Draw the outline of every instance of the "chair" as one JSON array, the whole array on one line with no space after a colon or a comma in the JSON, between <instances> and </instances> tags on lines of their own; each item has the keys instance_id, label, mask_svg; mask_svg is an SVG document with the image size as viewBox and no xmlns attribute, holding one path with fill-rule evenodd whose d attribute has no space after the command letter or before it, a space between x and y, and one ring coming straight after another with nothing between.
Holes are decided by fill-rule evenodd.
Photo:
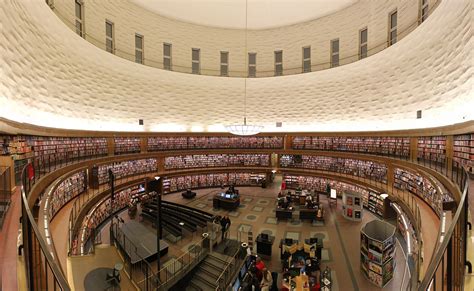
<instances>
[{"instance_id":1,"label":"chair","mask_svg":"<svg viewBox=\"0 0 474 291\"><path fill-rule=\"evenodd\" d=\"M106 277L106 281L107 283L111 283L113 285L117 285L119 284L121 280L120 276L120 272L123 268L123 264L121 263L116 263L112 272L113 273L107 273Z\"/></svg>"}]
</instances>

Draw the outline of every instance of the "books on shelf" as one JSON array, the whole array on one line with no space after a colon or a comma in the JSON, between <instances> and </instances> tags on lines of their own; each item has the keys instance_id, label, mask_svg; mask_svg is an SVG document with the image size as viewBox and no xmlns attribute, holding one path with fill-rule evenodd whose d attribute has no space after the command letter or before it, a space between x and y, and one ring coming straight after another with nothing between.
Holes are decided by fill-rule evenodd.
<instances>
[{"instance_id":1,"label":"books on shelf","mask_svg":"<svg viewBox=\"0 0 474 291\"><path fill-rule=\"evenodd\" d=\"M257 136L245 137L223 136L207 136L203 137L193 136L175 136L173 137L148 137L148 151L176 150L189 149L279 149L283 148L283 136Z\"/></svg>"},{"instance_id":2,"label":"books on shelf","mask_svg":"<svg viewBox=\"0 0 474 291\"><path fill-rule=\"evenodd\" d=\"M442 164L446 164L446 136L429 136L427 137L419 137L418 140L418 155L417 153L418 160L427 160L436 162Z\"/></svg>"},{"instance_id":3,"label":"books on shelf","mask_svg":"<svg viewBox=\"0 0 474 291\"><path fill-rule=\"evenodd\" d=\"M410 151L410 139L406 137L341 137L307 136L295 136L292 141L292 149L315 150L342 151L357 152L382 155L404 157L409 157Z\"/></svg>"},{"instance_id":4,"label":"books on shelf","mask_svg":"<svg viewBox=\"0 0 474 291\"><path fill-rule=\"evenodd\" d=\"M270 154L209 154L207 155L185 155L165 157L165 169L169 170L173 169L196 168L216 167L255 166L259 166L266 167L270 166Z\"/></svg>"},{"instance_id":5,"label":"books on shelf","mask_svg":"<svg viewBox=\"0 0 474 291\"><path fill-rule=\"evenodd\" d=\"M461 165L469 167L474 167L474 133L469 134L459 135L454 136L453 141L453 160ZM456 164L452 166L457 166Z\"/></svg>"},{"instance_id":6,"label":"books on shelf","mask_svg":"<svg viewBox=\"0 0 474 291\"><path fill-rule=\"evenodd\" d=\"M260 182L266 178L266 173L242 172L229 172L227 173L211 173L205 174L185 175L169 177L165 177L163 180L163 192L164 194L190 189L213 187L224 187L229 185L244 186L258 186Z\"/></svg>"},{"instance_id":7,"label":"books on shelf","mask_svg":"<svg viewBox=\"0 0 474 291\"><path fill-rule=\"evenodd\" d=\"M48 212L49 217L50 221L62 207L74 198L86 190L86 172L83 170L72 175L68 177L60 183L48 198L48 202L46 207Z\"/></svg>"},{"instance_id":8,"label":"books on shelf","mask_svg":"<svg viewBox=\"0 0 474 291\"><path fill-rule=\"evenodd\" d=\"M120 154L137 153L141 152L141 139L138 137L116 137L114 138L115 146L115 154Z\"/></svg>"},{"instance_id":9,"label":"books on shelf","mask_svg":"<svg viewBox=\"0 0 474 291\"><path fill-rule=\"evenodd\" d=\"M109 178L108 172L111 168L116 179L120 179L129 176L137 175L157 171L157 159L153 158L145 159L131 160L111 163L109 164L103 164L98 166L98 170L99 184L103 184L108 182Z\"/></svg>"},{"instance_id":10,"label":"books on shelf","mask_svg":"<svg viewBox=\"0 0 474 291\"><path fill-rule=\"evenodd\" d=\"M293 155L283 154L280 159L280 167L285 168L301 168L335 172L352 175L375 180L381 182L386 183L387 179L387 168L385 164L372 161L335 157L308 155Z\"/></svg>"}]
</instances>

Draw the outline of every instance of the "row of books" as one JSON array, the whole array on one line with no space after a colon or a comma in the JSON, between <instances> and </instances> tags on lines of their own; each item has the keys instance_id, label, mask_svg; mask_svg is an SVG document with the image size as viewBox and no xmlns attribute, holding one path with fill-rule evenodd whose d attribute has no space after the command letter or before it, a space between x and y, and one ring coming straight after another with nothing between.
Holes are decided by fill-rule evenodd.
<instances>
[{"instance_id":1,"label":"row of books","mask_svg":"<svg viewBox=\"0 0 474 291\"><path fill-rule=\"evenodd\" d=\"M460 135L454 136L453 155L453 159L460 164L469 167L474 167L474 133L470 134Z\"/></svg>"},{"instance_id":2,"label":"row of books","mask_svg":"<svg viewBox=\"0 0 474 291\"><path fill-rule=\"evenodd\" d=\"M203 168L210 167L223 167L246 166L261 166L266 167L270 166L270 154L210 154L208 155L191 155L171 156L165 158L165 169Z\"/></svg>"},{"instance_id":3,"label":"row of books","mask_svg":"<svg viewBox=\"0 0 474 291\"><path fill-rule=\"evenodd\" d=\"M394 187L401 190L406 190L413 194L414 194L421 198L430 205L434 209L439 213L443 212L442 211L442 204L444 201L448 201L449 197L444 197L443 193L439 193L436 188L430 180L423 176L415 172L404 169L399 168L395 168L394 173L395 177L394 182Z\"/></svg>"},{"instance_id":4,"label":"row of books","mask_svg":"<svg viewBox=\"0 0 474 291\"><path fill-rule=\"evenodd\" d=\"M280 159L280 167L287 168L300 168L336 172L367 178L386 183L387 179L387 169L386 165L377 162L362 160L344 158L323 156L303 155L282 155Z\"/></svg>"},{"instance_id":5,"label":"row of books","mask_svg":"<svg viewBox=\"0 0 474 291\"><path fill-rule=\"evenodd\" d=\"M238 137L218 136L196 137L190 137L177 136L173 137L148 137L148 151L176 150L183 149L279 149L283 148L283 137L279 136L260 136Z\"/></svg>"},{"instance_id":6,"label":"row of books","mask_svg":"<svg viewBox=\"0 0 474 291\"><path fill-rule=\"evenodd\" d=\"M163 193L165 194L188 189L192 189L214 187L225 187L231 185L241 186L244 185L259 185L261 180L265 179L266 175L265 173L239 172L231 172L227 173L215 173L205 174L187 175L171 177L165 177L163 181Z\"/></svg>"},{"instance_id":7,"label":"row of books","mask_svg":"<svg viewBox=\"0 0 474 291\"><path fill-rule=\"evenodd\" d=\"M417 153L418 159L423 160L428 160L437 162L443 164L446 162L446 136L431 136L427 137L418 137L418 146Z\"/></svg>"},{"instance_id":8,"label":"row of books","mask_svg":"<svg viewBox=\"0 0 474 291\"><path fill-rule=\"evenodd\" d=\"M141 139L138 137L116 137L114 138L115 146L115 154L140 153L141 149Z\"/></svg>"},{"instance_id":9,"label":"row of books","mask_svg":"<svg viewBox=\"0 0 474 291\"><path fill-rule=\"evenodd\" d=\"M313 136L295 136L292 141L292 149L318 150L341 151L360 152L374 154L379 154L393 156L403 156L408 157L410 153L410 139L407 137L335 137Z\"/></svg>"},{"instance_id":10,"label":"row of books","mask_svg":"<svg viewBox=\"0 0 474 291\"><path fill-rule=\"evenodd\" d=\"M49 215L49 219L52 220L56 213L66 204L74 198L86 190L86 171L80 171L68 177L58 185L49 198L49 205L47 210Z\"/></svg>"},{"instance_id":11,"label":"row of books","mask_svg":"<svg viewBox=\"0 0 474 291\"><path fill-rule=\"evenodd\" d=\"M108 172L110 168L113 172L116 179L120 179L129 176L137 175L157 171L157 159L153 158L148 159L130 160L126 161L116 162L109 164L102 165L98 166L99 178L99 184L107 183L109 179L109 175Z\"/></svg>"}]
</instances>

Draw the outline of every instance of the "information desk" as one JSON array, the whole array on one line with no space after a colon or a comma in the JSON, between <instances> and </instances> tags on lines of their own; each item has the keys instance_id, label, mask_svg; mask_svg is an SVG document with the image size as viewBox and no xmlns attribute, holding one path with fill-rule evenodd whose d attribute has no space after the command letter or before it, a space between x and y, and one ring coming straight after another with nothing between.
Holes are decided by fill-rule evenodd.
<instances>
[{"instance_id":1,"label":"information desk","mask_svg":"<svg viewBox=\"0 0 474 291\"><path fill-rule=\"evenodd\" d=\"M213 206L216 210L217 209L221 208L227 210L234 210L238 208L240 204L240 198L239 196L235 194L230 194L220 193L216 195L215 195L213 199Z\"/></svg>"},{"instance_id":2,"label":"information desk","mask_svg":"<svg viewBox=\"0 0 474 291\"><path fill-rule=\"evenodd\" d=\"M279 219L292 219L293 212L293 208L292 207L286 208L277 207L276 212L276 218Z\"/></svg>"},{"instance_id":3,"label":"information desk","mask_svg":"<svg viewBox=\"0 0 474 291\"><path fill-rule=\"evenodd\" d=\"M271 257L272 253L272 246L275 240L275 237L273 236L268 235L268 239L262 237L262 234L259 234L256 239L257 249L257 254L266 256Z\"/></svg>"},{"instance_id":4,"label":"information desk","mask_svg":"<svg viewBox=\"0 0 474 291\"><path fill-rule=\"evenodd\" d=\"M182 192L182 197L186 199L191 199L195 197L196 196L196 192L193 192L189 190L188 190L184 192Z\"/></svg>"}]
</instances>

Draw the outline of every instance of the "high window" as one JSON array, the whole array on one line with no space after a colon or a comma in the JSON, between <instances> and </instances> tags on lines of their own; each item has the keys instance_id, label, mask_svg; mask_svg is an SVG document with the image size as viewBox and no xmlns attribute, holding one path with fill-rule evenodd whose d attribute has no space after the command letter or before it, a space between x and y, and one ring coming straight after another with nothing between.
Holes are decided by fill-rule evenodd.
<instances>
[{"instance_id":1,"label":"high window","mask_svg":"<svg viewBox=\"0 0 474 291\"><path fill-rule=\"evenodd\" d=\"M363 59L363 58L367 57L367 53L368 49L367 47L368 39L368 32L367 28L363 28L365 29L360 30L359 37L359 59Z\"/></svg>"},{"instance_id":2,"label":"high window","mask_svg":"<svg viewBox=\"0 0 474 291\"><path fill-rule=\"evenodd\" d=\"M192 73L195 74L200 74L200 49L197 48L193 48L192 51Z\"/></svg>"},{"instance_id":3,"label":"high window","mask_svg":"<svg viewBox=\"0 0 474 291\"><path fill-rule=\"evenodd\" d=\"M109 52L114 54L115 50L114 35L114 24L110 21L106 20L105 24L106 32L106 50Z\"/></svg>"},{"instance_id":4,"label":"high window","mask_svg":"<svg viewBox=\"0 0 474 291\"><path fill-rule=\"evenodd\" d=\"M164 43L163 46L163 66L165 70L171 70L172 68L172 45L168 43Z\"/></svg>"},{"instance_id":5,"label":"high window","mask_svg":"<svg viewBox=\"0 0 474 291\"><path fill-rule=\"evenodd\" d=\"M279 76L283 75L283 52L281 51L276 51L274 52L275 60L275 76Z\"/></svg>"},{"instance_id":6,"label":"high window","mask_svg":"<svg viewBox=\"0 0 474 291\"><path fill-rule=\"evenodd\" d=\"M228 76L228 67L229 57L229 53L224 51L221 51L220 54L220 75L223 76Z\"/></svg>"},{"instance_id":7,"label":"high window","mask_svg":"<svg viewBox=\"0 0 474 291\"><path fill-rule=\"evenodd\" d=\"M397 41L397 12L396 10L390 14L389 18L389 22L390 26L388 40L388 45L390 46L396 43Z\"/></svg>"},{"instance_id":8,"label":"high window","mask_svg":"<svg viewBox=\"0 0 474 291\"><path fill-rule=\"evenodd\" d=\"M143 49L144 51L143 40L143 36L139 34L135 34L135 62L138 63L143 64L144 58L144 54Z\"/></svg>"},{"instance_id":9,"label":"high window","mask_svg":"<svg viewBox=\"0 0 474 291\"><path fill-rule=\"evenodd\" d=\"M428 0L420 0L420 23L425 21L428 16L429 13Z\"/></svg>"},{"instance_id":10,"label":"high window","mask_svg":"<svg viewBox=\"0 0 474 291\"><path fill-rule=\"evenodd\" d=\"M331 40L331 59L330 63L331 67L334 67L339 66L339 39L333 39L335 40Z\"/></svg>"},{"instance_id":11,"label":"high window","mask_svg":"<svg viewBox=\"0 0 474 291\"><path fill-rule=\"evenodd\" d=\"M75 21L76 33L82 37L84 37L84 33L83 10L83 4L81 0L75 0Z\"/></svg>"},{"instance_id":12,"label":"high window","mask_svg":"<svg viewBox=\"0 0 474 291\"><path fill-rule=\"evenodd\" d=\"M257 54L255 53L248 53L248 77L256 77L256 64Z\"/></svg>"},{"instance_id":13,"label":"high window","mask_svg":"<svg viewBox=\"0 0 474 291\"><path fill-rule=\"evenodd\" d=\"M303 73L310 72L311 72L311 47L309 46L307 47L303 47L303 53L302 51L303 57L303 62L302 66L303 70Z\"/></svg>"}]
</instances>

